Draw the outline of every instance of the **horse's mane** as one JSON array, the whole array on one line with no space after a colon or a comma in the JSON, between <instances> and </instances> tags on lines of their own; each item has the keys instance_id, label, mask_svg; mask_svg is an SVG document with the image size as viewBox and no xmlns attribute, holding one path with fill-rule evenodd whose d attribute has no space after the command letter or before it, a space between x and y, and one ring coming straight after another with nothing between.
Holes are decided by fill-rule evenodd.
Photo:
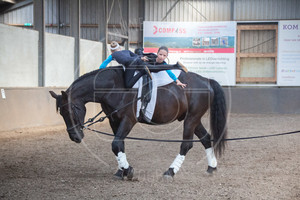
<instances>
[{"instance_id":1,"label":"horse's mane","mask_svg":"<svg viewBox=\"0 0 300 200\"><path fill-rule=\"evenodd\" d=\"M121 73L125 72L123 71L123 67L121 66L111 66L113 67L109 67L102 69L97 69L93 71L87 73L81 76L73 82L69 88L66 90L68 91L72 88L79 82L80 82L85 79L92 76L94 77L96 75L100 72L106 70L113 70L119 74L122 75Z\"/></svg>"}]
</instances>

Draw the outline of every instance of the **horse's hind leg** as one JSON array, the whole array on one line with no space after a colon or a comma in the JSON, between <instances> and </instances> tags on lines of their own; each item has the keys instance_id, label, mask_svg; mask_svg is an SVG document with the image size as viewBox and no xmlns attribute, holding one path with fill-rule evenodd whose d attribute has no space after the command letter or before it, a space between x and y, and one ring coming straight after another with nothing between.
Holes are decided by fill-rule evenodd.
<instances>
[{"instance_id":1,"label":"horse's hind leg","mask_svg":"<svg viewBox=\"0 0 300 200\"><path fill-rule=\"evenodd\" d=\"M213 149L211 145L211 137L210 135L203 126L201 122L196 128L195 131L195 135L198 137L205 148L206 155L208 163L208 167L207 172L211 174L215 170L217 169L217 162Z\"/></svg>"},{"instance_id":2,"label":"horse's hind leg","mask_svg":"<svg viewBox=\"0 0 300 200\"><path fill-rule=\"evenodd\" d=\"M195 121L193 124L192 120L185 120L184 125L183 141L184 139L185 141L181 143L180 152L176 157L172 164L170 166L168 170L164 173L164 177L173 177L179 170L184 160L186 155L188 152L193 146L193 142L188 140L192 140L195 127Z\"/></svg>"}]
</instances>

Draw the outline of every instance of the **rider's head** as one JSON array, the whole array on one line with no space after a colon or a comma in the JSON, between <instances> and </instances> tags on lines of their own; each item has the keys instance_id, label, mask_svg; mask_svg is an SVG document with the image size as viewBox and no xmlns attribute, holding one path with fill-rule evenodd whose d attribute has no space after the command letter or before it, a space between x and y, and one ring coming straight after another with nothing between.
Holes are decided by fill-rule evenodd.
<instances>
[{"instance_id":1,"label":"rider's head","mask_svg":"<svg viewBox=\"0 0 300 200\"><path fill-rule=\"evenodd\" d=\"M122 50L121 49L121 48L119 44L115 41L112 41L110 45L110 49L112 53L116 51Z\"/></svg>"},{"instance_id":2,"label":"rider's head","mask_svg":"<svg viewBox=\"0 0 300 200\"><path fill-rule=\"evenodd\" d=\"M161 46L158 50L157 55L156 62L161 63L168 57L168 48L165 46Z\"/></svg>"}]
</instances>

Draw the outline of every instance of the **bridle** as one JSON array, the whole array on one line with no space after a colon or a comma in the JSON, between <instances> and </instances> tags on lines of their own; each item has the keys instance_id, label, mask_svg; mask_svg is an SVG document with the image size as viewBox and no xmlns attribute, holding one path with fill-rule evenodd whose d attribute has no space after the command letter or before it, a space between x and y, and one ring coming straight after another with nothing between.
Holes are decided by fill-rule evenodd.
<instances>
[{"instance_id":1,"label":"bridle","mask_svg":"<svg viewBox=\"0 0 300 200\"><path fill-rule=\"evenodd\" d=\"M64 105L60 106L60 110L61 108L66 106L71 107L71 112L69 112L70 116L73 112L74 114L75 119L71 121L75 121L74 120L78 122L73 126L68 128L67 129L68 132L74 130L72 129L79 128L81 129L85 126L80 122L78 113L76 109L76 108L79 109L79 106L71 102L67 102L69 103L63 104Z\"/></svg>"},{"instance_id":2,"label":"bridle","mask_svg":"<svg viewBox=\"0 0 300 200\"><path fill-rule=\"evenodd\" d=\"M105 118L112 117L112 115L113 115L126 107L141 99L141 97L139 97L132 101L119 108L114 110L109 114L99 118L97 121L93 121L104 111L102 110L92 118L90 118L85 122L82 124L80 121L79 116L77 112L76 108L79 109L79 106L71 102L63 105L61 107L71 104L71 109L72 113L74 113L75 120L79 122L73 126L69 128L67 128L67 131L70 131L74 129L79 127L82 130L96 123L101 122L105 120ZM85 125L88 124L87 126Z\"/></svg>"},{"instance_id":3,"label":"bridle","mask_svg":"<svg viewBox=\"0 0 300 200\"><path fill-rule=\"evenodd\" d=\"M78 127L82 130L83 126L80 121L79 116L76 109L74 108L80 108L75 104L71 103L71 107L73 114L74 112L75 119L78 123L71 127L67 129L67 131L72 130Z\"/></svg>"}]
</instances>

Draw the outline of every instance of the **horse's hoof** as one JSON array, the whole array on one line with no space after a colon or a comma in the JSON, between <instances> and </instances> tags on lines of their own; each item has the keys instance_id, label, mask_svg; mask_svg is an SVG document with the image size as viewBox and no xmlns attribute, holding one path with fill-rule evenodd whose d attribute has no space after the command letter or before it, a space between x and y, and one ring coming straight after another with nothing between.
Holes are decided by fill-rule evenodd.
<instances>
[{"instance_id":1,"label":"horse's hoof","mask_svg":"<svg viewBox=\"0 0 300 200\"><path fill-rule=\"evenodd\" d=\"M119 180L123 180L124 178L124 172L125 171L118 169L116 173L114 174L114 178Z\"/></svg>"},{"instance_id":2,"label":"horse's hoof","mask_svg":"<svg viewBox=\"0 0 300 200\"><path fill-rule=\"evenodd\" d=\"M124 176L128 176L127 177L128 180L132 180L133 179L134 171L133 167L129 166L129 168L128 169L124 169Z\"/></svg>"},{"instance_id":3,"label":"horse's hoof","mask_svg":"<svg viewBox=\"0 0 300 200\"><path fill-rule=\"evenodd\" d=\"M213 174L213 172L217 170L216 166L215 168L210 166L208 166L207 173L209 174Z\"/></svg>"},{"instance_id":4,"label":"horse's hoof","mask_svg":"<svg viewBox=\"0 0 300 200\"><path fill-rule=\"evenodd\" d=\"M162 182L171 182L175 179L171 176L169 175L164 175L162 180L164 181Z\"/></svg>"},{"instance_id":5,"label":"horse's hoof","mask_svg":"<svg viewBox=\"0 0 300 200\"><path fill-rule=\"evenodd\" d=\"M169 168L163 175L165 179L170 180L171 179L172 181L175 174L173 170L173 168Z\"/></svg>"}]
</instances>

